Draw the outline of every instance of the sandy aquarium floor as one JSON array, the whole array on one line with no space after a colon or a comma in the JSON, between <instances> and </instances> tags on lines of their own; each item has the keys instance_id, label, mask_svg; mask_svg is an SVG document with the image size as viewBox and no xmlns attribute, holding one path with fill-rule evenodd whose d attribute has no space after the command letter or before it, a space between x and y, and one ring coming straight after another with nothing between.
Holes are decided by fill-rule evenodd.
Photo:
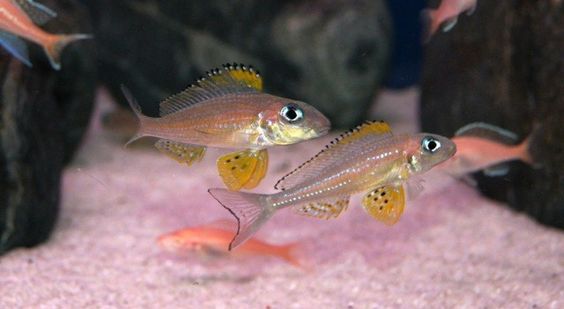
<instances>
[{"instance_id":1,"label":"sandy aquarium floor","mask_svg":"<svg viewBox=\"0 0 564 309\"><path fill-rule=\"evenodd\" d=\"M96 118L79 154L64 174L62 214L50 242L34 249L18 249L0 258L0 308L385 308L395 307L414 308L462 307L473 308L564 308L564 232L544 227L498 203L483 198L469 185L437 175L426 176L425 191L416 199L410 201L400 222L390 228L371 219L359 206L360 195L354 198L348 211L335 220L327 221L298 216L290 211L280 211L257 235L274 243L301 242L300 258L311 267L306 272L274 258L208 259L193 255L177 256L162 251L154 241L158 235L182 227L204 224L222 218L233 219L206 191L211 187L221 187L213 162L221 152L210 150L203 162L190 168L181 166L149 147L141 145L123 149L125 134L117 135L100 124L99 116L112 107L102 91ZM315 153L334 136L306 143L272 150L269 175L255 192L273 192L272 186L279 177ZM379 99L383 102L373 113L376 119L388 119L397 131L412 131L416 129L414 104L417 93L412 90L400 94L386 93Z\"/></svg>"}]
</instances>

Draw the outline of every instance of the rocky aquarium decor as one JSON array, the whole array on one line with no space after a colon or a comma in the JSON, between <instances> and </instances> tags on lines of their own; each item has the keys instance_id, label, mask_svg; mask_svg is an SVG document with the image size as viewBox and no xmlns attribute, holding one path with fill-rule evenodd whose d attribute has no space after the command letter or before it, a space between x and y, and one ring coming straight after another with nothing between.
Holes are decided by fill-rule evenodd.
<instances>
[{"instance_id":1,"label":"rocky aquarium decor","mask_svg":"<svg viewBox=\"0 0 564 309\"><path fill-rule=\"evenodd\" d=\"M267 92L285 97L301 100L310 103L330 117L336 127L352 127L363 119L383 75L388 58L390 42L390 20L384 0L336 1L326 0L304 1L236 1L222 0L200 1L172 0L163 1L153 0L82 0L89 8L93 18L99 54L99 70L101 80L124 105L120 84L125 84L137 98L146 113L155 116L158 112L157 102L174 93L182 90L205 72L228 62L254 65L263 75Z\"/></svg>"},{"instance_id":2,"label":"rocky aquarium decor","mask_svg":"<svg viewBox=\"0 0 564 309\"><path fill-rule=\"evenodd\" d=\"M478 1L477 11L471 16L462 16L456 26L448 33L437 33L427 46L422 87L422 108L421 119L424 130L448 135L452 135L459 127L471 122L484 121L512 130L522 138L531 137L529 150L537 165L533 168L521 162L512 163L509 175L501 177L487 177L481 174L476 175L481 190L489 196L508 202L514 208L525 212L545 224L564 228L564 5L564 1L527 1Z\"/></svg>"},{"instance_id":3,"label":"rocky aquarium decor","mask_svg":"<svg viewBox=\"0 0 564 309\"><path fill-rule=\"evenodd\" d=\"M68 46L62 56L62 71L54 71L50 66L41 48L28 43L33 68L29 68L13 58L5 50L0 50L0 255L12 248L20 246L33 246L47 239L57 218L60 196L60 179L63 166L71 159L87 126L91 112L96 84L93 46L93 42L83 41ZM87 13L72 0L40 1L58 13L58 17L44 26L47 31L55 33L90 32Z\"/></svg>"}]
</instances>

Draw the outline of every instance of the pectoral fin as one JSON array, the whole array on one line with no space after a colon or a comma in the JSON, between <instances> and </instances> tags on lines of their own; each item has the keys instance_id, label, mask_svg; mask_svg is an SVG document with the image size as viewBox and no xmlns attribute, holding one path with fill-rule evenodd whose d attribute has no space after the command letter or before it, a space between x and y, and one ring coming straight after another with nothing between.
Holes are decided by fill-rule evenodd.
<instances>
[{"instance_id":1,"label":"pectoral fin","mask_svg":"<svg viewBox=\"0 0 564 309\"><path fill-rule=\"evenodd\" d=\"M398 221L405 207L405 195L403 187L401 185L397 186L384 186L377 188L366 194L362 201L362 204L364 208L371 216L387 225L393 225Z\"/></svg>"},{"instance_id":2,"label":"pectoral fin","mask_svg":"<svg viewBox=\"0 0 564 309\"><path fill-rule=\"evenodd\" d=\"M217 160L217 165L218 171L226 186L233 191L237 191L243 188L250 189L256 187L265 176L268 164L268 154L266 150L247 150L243 151L230 153L221 157Z\"/></svg>"},{"instance_id":3,"label":"pectoral fin","mask_svg":"<svg viewBox=\"0 0 564 309\"><path fill-rule=\"evenodd\" d=\"M169 140L161 139L155 143L155 147L164 154L182 164L186 164L190 167L193 163L201 161L205 153L206 147L181 143Z\"/></svg>"}]
</instances>

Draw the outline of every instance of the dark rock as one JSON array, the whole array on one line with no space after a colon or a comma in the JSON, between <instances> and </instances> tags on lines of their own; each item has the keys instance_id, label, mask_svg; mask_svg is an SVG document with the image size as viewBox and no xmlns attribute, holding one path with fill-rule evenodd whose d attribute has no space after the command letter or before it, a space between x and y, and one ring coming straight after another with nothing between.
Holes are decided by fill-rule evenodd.
<instances>
[{"instance_id":1,"label":"dark rock","mask_svg":"<svg viewBox=\"0 0 564 309\"><path fill-rule=\"evenodd\" d=\"M494 178L478 175L479 187L487 195L507 202L515 209L524 211L543 223L564 228L564 86L562 80L564 73L564 1L480 1L475 15L462 17L452 32L436 34L427 47L421 96L422 106L421 120L425 131L452 135L457 128L474 121L484 121L512 130L523 138L531 135L529 150L538 166L534 168L521 163L512 163L510 174L504 177Z\"/></svg>"},{"instance_id":2,"label":"dark rock","mask_svg":"<svg viewBox=\"0 0 564 309\"><path fill-rule=\"evenodd\" d=\"M29 43L33 65L32 69L26 67L2 50L0 54L0 255L12 248L20 246L33 246L47 239L56 221L60 198L60 182L63 165L69 161L74 153L87 126L92 107L96 84L93 48L92 42L85 41L68 46L63 54L62 70L58 72L51 69L42 49ZM45 26L48 31L56 33L89 32L88 19L85 11L81 9L72 0L55 0L41 2L57 11L59 15Z\"/></svg>"},{"instance_id":3,"label":"dark rock","mask_svg":"<svg viewBox=\"0 0 564 309\"><path fill-rule=\"evenodd\" d=\"M389 20L384 1L365 0L353 1L336 1L322 0L302 2L296 1L229 1L225 0L203 1L169 0L165 1L111 0L82 0L92 12L99 51L100 77L114 95L125 104L118 87L125 83L137 97L147 114L155 116L158 112L157 102L170 95L183 89L206 71L228 62L235 62L254 65L264 76L266 90L274 94L305 101L314 105L331 118L336 127L349 127L355 125L362 119L371 103L375 91L382 78L389 51Z\"/></svg>"}]
</instances>

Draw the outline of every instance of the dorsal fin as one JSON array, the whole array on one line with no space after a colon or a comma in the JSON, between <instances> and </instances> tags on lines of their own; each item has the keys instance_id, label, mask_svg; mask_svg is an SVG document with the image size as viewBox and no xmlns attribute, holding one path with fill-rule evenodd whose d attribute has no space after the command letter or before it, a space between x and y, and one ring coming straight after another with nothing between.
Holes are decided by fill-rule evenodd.
<instances>
[{"instance_id":1,"label":"dorsal fin","mask_svg":"<svg viewBox=\"0 0 564 309\"><path fill-rule=\"evenodd\" d=\"M347 132L342 134L325 147L324 149L279 180L275 185L275 189L285 190L294 186L297 184L317 175L322 171L336 162L340 162L355 153L369 143L373 143L380 139L391 136L391 128L385 121L368 121Z\"/></svg>"},{"instance_id":2,"label":"dorsal fin","mask_svg":"<svg viewBox=\"0 0 564 309\"><path fill-rule=\"evenodd\" d=\"M183 91L177 94L171 96L160 103L160 116L172 114L191 106L213 98L220 97L228 94L241 93L255 93L262 90L262 79L259 73L251 66L247 66L240 64L225 64L222 69L214 69L206 73L205 76L197 80L197 82L191 85Z\"/></svg>"},{"instance_id":3,"label":"dorsal fin","mask_svg":"<svg viewBox=\"0 0 564 309\"><path fill-rule=\"evenodd\" d=\"M38 25L42 25L49 21L57 16L56 12L43 5L32 0L14 0L20 8L34 23Z\"/></svg>"},{"instance_id":4,"label":"dorsal fin","mask_svg":"<svg viewBox=\"0 0 564 309\"><path fill-rule=\"evenodd\" d=\"M491 124L486 123L482 122L475 122L466 125L460 128L455 132L455 136L470 136L483 138L502 143L507 145L511 145L516 144L519 138L515 133L510 131Z\"/></svg>"}]
</instances>

